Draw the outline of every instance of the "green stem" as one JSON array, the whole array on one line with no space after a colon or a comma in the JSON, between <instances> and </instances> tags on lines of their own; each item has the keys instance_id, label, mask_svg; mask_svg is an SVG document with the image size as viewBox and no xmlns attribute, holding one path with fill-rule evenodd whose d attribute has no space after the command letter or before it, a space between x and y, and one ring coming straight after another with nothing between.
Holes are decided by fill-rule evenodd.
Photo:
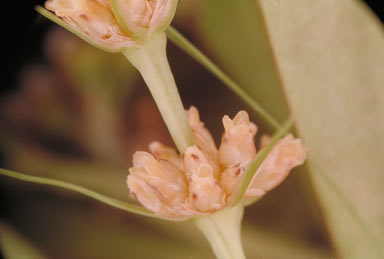
<instances>
[{"instance_id":1,"label":"green stem","mask_svg":"<svg viewBox=\"0 0 384 259\"><path fill-rule=\"evenodd\" d=\"M209 242L217 258L218 259L245 259L241 239L241 223L244 209L243 204L239 203L237 206L224 209L212 214L195 218L194 222L202 233L203 233Z\"/></svg>"},{"instance_id":2,"label":"green stem","mask_svg":"<svg viewBox=\"0 0 384 259\"><path fill-rule=\"evenodd\" d=\"M59 180L36 176L29 175L16 172L0 168L0 175L7 176L16 179L28 182L35 183L57 187L65 189L79 193L92 198L110 206L126 211L145 216L160 218L160 217L140 206L135 205L127 203L123 201L113 198L107 196L77 185Z\"/></svg>"},{"instance_id":3,"label":"green stem","mask_svg":"<svg viewBox=\"0 0 384 259\"><path fill-rule=\"evenodd\" d=\"M175 81L167 60L166 51L166 34L163 32L154 35L139 48L127 48L122 50L122 52L129 61L138 69L147 85L156 103L173 139L178 149L181 153L189 146L194 145L194 140L190 126L188 122L184 108L179 95Z\"/></svg>"},{"instance_id":4,"label":"green stem","mask_svg":"<svg viewBox=\"0 0 384 259\"><path fill-rule=\"evenodd\" d=\"M167 30L167 34L170 40L193 58L226 85L246 103L259 115L271 126L276 130L280 128L279 122L272 116L258 103L247 93L232 79L227 75L216 65L206 56L181 34L175 29L170 26Z\"/></svg>"}]
</instances>

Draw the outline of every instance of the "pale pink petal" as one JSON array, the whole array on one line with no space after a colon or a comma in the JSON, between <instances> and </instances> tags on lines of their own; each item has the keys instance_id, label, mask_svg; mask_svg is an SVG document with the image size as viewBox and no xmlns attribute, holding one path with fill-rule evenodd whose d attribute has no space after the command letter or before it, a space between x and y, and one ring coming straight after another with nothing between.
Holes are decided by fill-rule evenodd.
<instances>
[{"instance_id":1,"label":"pale pink petal","mask_svg":"<svg viewBox=\"0 0 384 259\"><path fill-rule=\"evenodd\" d=\"M183 155L184 157L184 169L187 177L191 177L199 167L202 164L206 164L210 166L211 167L213 176L217 179L219 179L220 173L220 169L219 165L216 161L211 159L206 153L201 150L198 146L194 145L195 146L188 147L185 151Z\"/></svg>"},{"instance_id":2,"label":"pale pink petal","mask_svg":"<svg viewBox=\"0 0 384 259\"><path fill-rule=\"evenodd\" d=\"M304 163L307 152L300 139L294 139L292 135L288 135L277 143L260 166L255 175L245 195L248 197L252 196L253 197L264 193L274 188L282 182L288 175L292 168L293 168Z\"/></svg>"},{"instance_id":3,"label":"pale pink petal","mask_svg":"<svg viewBox=\"0 0 384 259\"><path fill-rule=\"evenodd\" d=\"M181 170L183 170L183 163L182 158L177 154L176 150L161 143L156 141L155 141L151 143L150 142L149 149L150 151L157 159L166 160L176 165Z\"/></svg>"},{"instance_id":4,"label":"pale pink petal","mask_svg":"<svg viewBox=\"0 0 384 259\"><path fill-rule=\"evenodd\" d=\"M171 162L163 159L157 160L150 154L146 152L135 152L133 159L133 167L129 169L130 173L127 180L128 186L132 194L143 206L159 215L177 217L184 217L191 214L182 207L188 197L188 183L183 172L175 165Z\"/></svg>"},{"instance_id":5,"label":"pale pink petal","mask_svg":"<svg viewBox=\"0 0 384 259\"><path fill-rule=\"evenodd\" d=\"M219 160L221 165L225 168L238 164L242 164L246 163L250 161L254 158L256 154L256 150L254 142L254 137L256 133L257 129L256 125L249 121L248 114L244 111L240 111L232 121L228 116L223 116L223 124L225 129L219 150Z\"/></svg>"},{"instance_id":6,"label":"pale pink petal","mask_svg":"<svg viewBox=\"0 0 384 259\"><path fill-rule=\"evenodd\" d=\"M187 148L184 154L184 165L189 183L189 198L187 202L198 211L203 212L211 212L219 209L225 206L225 200L226 196L220 185L219 180L215 177L214 170L210 162L199 149L196 145L191 147Z\"/></svg>"},{"instance_id":7,"label":"pale pink petal","mask_svg":"<svg viewBox=\"0 0 384 259\"><path fill-rule=\"evenodd\" d=\"M109 2L104 0L50 0L46 2L45 6L48 10L52 11L66 22L72 27L78 31L84 34L95 42L107 48L116 49L120 49L124 47L129 47L136 46L136 42L122 31L115 18L111 10Z\"/></svg>"},{"instance_id":8,"label":"pale pink petal","mask_svg":"<svg viewBox=\"0 0 384 259\"><path fill-rule=\"evenodd\" d=\"M234 190L245 170L248 165L249 164L244 165L239 164L228 167L223 173L222 173L220 181L222 187L228 197L231 196L234 191Z\"/></svg>"},{"instance_id":9,"label":"pale pink petal","mask_svg":"<svg viewBox=\"0 0 384 259\"><path fill-rule=\"evenodd\" d=\"M212 160L216 163L218 158L218 152L216 146L212 137L209 131L205 128L204 123L200 121L200 118L198 110L193 106L192 105L188 111L187 110L187 115L193 134L195 138L196 145Z\"/></svg>"}]
</instances>

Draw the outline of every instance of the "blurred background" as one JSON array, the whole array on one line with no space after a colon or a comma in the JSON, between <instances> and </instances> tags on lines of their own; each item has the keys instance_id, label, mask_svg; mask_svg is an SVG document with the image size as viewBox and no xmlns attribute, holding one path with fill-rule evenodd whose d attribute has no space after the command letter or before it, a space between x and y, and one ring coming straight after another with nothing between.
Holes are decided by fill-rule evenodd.
<instances>
[{"instance_id":1,"label":"blurred background","mask_svg":"<svg viewBox=\"0 0 384 259\"><path fill-rule=\"evenodd\" d=\"M32 8L44 1L31 1L21 4L10 0L5 9L12 14L12 19L3 17L3 59L0 100L0 167L25 173L65 180L120 199L130 200L125 183L133 152L146 149L149 141L158 140L172 146L170 138L153 101L139 74L122 56L104 53L90 46L37 14ZM40 254L48 258L170 258L214 258L207 242L202 241L203 236L189 223L171 223L137 216L114 209L74 193L50 187L25 183L0 176L0 231L7 234L10 247L16 250ZM246 209L243 232L245 249L250 258L331 258L336 256L328 238L323 219L312 190L308 186L304 167L300 167L280 186L256 204ZM169 42L168 55L185 106L196 105L201 112L202 119L213 134L218 144L222 132L221 117L225 114L233 115L240 109L251 110L221 83L173 44ZM205 39L210 27L204 23L208 20L200 17L200 10L210 10L202 1L185 0L180 3L174 26L219 64L224 60L215 56L212 46ZM281 122L288 114L283 101L270 102L266 99L266 106L270 105L273 113ZM259 127L258 137L263 133L273 132L255 114L251 114L252 119ZM378 8L378 1L366 1L382 19L384 10ZM227 28L229 36L234 28Z\"/></svg>"}]
</instances>

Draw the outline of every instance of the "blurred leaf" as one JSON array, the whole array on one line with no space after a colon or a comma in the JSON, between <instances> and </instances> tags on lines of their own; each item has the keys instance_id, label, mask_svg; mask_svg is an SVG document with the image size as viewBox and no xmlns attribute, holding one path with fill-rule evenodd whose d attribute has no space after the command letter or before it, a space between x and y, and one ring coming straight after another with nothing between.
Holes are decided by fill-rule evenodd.
<instances>
[{"instance_id":1,"label":"blurred leaf","mask_svg":"<svg viewBox=\"0 0 384 259\"><path fill-rule=\"evenodd\" d=\"M384 154L384 139L382 135L384 131L384 103L380 96L384 96L384 89L382 85L384 74L384 40L382 27L365 6L356 1L303 1L222 1L212 0L206 2L205 9L209 14L201 20L206 37L219 57L238 77L258 83L263 74L275 75L277 79L280 72L285 92L297 122L297 127L310 151L311 175L319 195L334 242L341 256L347 258L379 258L383 257L384 230L384 206L382 202L384 177L382 158ZM272 76L257 88L248 88L254 93L258 93L258 98L272 101L274 96L270 91L270 86L277 82ZM269 109L274 115L282 109ZM267 46L269 41L274 53ZM272 60L276 57L276 66ZM271 70L267 74L264 69ZM269 104L275 106L276 101Z\"/></svg>"},{"instance_id":2,"label":"blurred leaf","mask_svg":"<svg viewBox=\"0 0 384 259\"><path fill-rule=\"evenodd\" d=\"M94 203L90 203L56 196L43 195L39 196L34 191L34 195L30 195L19 201L13 212L12 218L17 226L34 239L39 246L52 258L58 259L63 258L90 258L107 259L112 258L117 259L121 258L144 259L160 258L175 259L185 258L198 259L210 259L210 248L202 249L189 240L185 235L178 235L168 230L167 226L172 225L175 231L185 228L183 223L170 223L166 221L146 218L130 214ZM203 239L196 242L204 244Z\"/></svg>"},{"instance_id":3,"label":"blurred leaf","mask_svg":"<svg viewBox=\"0 0 384 259\"><path fill-rule=\"evenodd\" d=\"M12 228L8 225L0 221L0 247L4 257L7 259L21 259L19 258L28 259L43 259L47 258L32 244L19 233Z\"/></svg>"},{"instance_id":4,"label":"blurred leaf","mask_svg":"<svg viewBox=\"0 0 384 259\"><path fill-rule=\"evenodd\" d=\"M289 102L297 121L298 129L310 151L312 176L325 210L330 230L341 255L346 258L384 258L384 252L384 206L383 202L384 192L384 166L383 162L384 152L384 87L384 35L382 26L365 5L357 1L340 0L310 1L261 1L261 7L264 12L278 66L281 72Z\"/></svg>"},{"instance_id":5,"label":"blurred leaf","mask_svg":"<svg viewBox=\"0 0 384 259\"><path fill-rule=\"evenodd\" d=\"M192 222L177 223L136 216L95 204L90 204L63 198L44 195L44 197L29 197L20 202L15 212L14 219L22 228L30 236L53 258L112 258L116 259L121 258L145 259L155 258L178 259L210 259L215 258L208 243ZM278 235L264 228L245 224L243 228L243 239L248 258L281 259L279 258L294 259L302 258L321 259L330 258L329 254L307 242L303 242L283 235Z\"/></svg>"}]
</instances>

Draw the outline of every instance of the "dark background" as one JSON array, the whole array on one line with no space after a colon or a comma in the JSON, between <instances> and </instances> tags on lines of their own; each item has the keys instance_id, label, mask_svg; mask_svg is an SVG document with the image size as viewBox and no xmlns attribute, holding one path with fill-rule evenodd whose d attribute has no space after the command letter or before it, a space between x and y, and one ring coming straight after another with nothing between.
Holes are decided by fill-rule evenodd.
<instances>
[{"instance_id":1,"label":"dark background","mask_svg":"<svg viewBox=\"0 0 384 259\"><path fill-rule=\"evenodd\" d=\"M26 1L5 1L1 17L2 43L2 71L0 86L0 94L10 90L18 85L17 73L20 71L21 67L41 57L41 43L44 33L52 24L42 17L34 10L34 6L38 5L43 5L44 0L30 0ZM380 0L367 0L366 2L383 21L384 19L384 8L380 7Z\"/></svg>"}]
</instances>

